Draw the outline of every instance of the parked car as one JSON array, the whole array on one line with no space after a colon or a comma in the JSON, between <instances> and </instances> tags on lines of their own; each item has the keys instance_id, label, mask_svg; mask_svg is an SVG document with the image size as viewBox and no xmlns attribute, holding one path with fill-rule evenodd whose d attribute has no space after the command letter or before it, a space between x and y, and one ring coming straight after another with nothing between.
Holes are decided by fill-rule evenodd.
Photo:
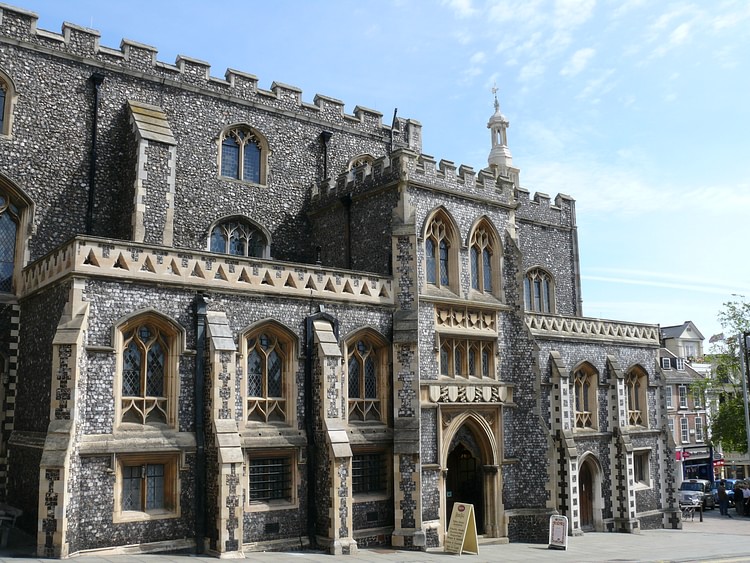
<instances>
[{"instance_id":1,"label":"parked car","mask_svg":"<svg viewBox=\"0 0 750 563\"><path fill-rule=\"evenodd\" d=\"M725 479L725 487L727 492L728 502L728 507L734 507L734 485L737 479ZM718 488L720 481L714 481L712 488L712 495L714 499L714 502L717 506L719 502L718 495Z\"/></svg>"},{"instance_id":2,"label":"parked car","mask_svg":"<svg viewBox=\"0 0 750 563\"><path fill-rule=\"evenodd\" d=\"M712 492L712 485L710 481L702 479L689 479L681 483L679 491L678 501L680 506L694 505L699 506L702 502L703 510L714 509L716 505Z\"/></svg>"}]
</instances>

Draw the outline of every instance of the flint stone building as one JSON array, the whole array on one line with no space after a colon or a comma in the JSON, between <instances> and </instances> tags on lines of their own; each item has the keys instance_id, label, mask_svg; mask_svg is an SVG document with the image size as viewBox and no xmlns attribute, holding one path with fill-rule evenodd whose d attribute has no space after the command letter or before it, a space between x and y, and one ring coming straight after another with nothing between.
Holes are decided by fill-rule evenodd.
<instances>
[{"instance_id":1,"label":"flint stone building","mask_svg":"<svg viewBox=\"0 0 750 563\"><path fill-rule=\"evenodd\" d=\"M338 555L379 543L413 550L442 544L454 502L473 503L480 534L516 541L546 541L550 514L567 515L570 534L680 526L674 495L674 446L670 441L658 358L659 327L588 318L582 315L575 205L569 196L531 195L522 188L508 148L507 121L496 104L491 120L488 166L478 171L422 154L420 123L398 116L387 126L379 112L359 106L347 115L342 101L319 95L304 103L299 88L277 83L264 91L254 76L231 69L219 80L204 61L179 56L174 65L158 61L155 48L124 39L117 50L100 45L97 31L65 23L61 35L38 29L35 13L0 4L0 316L3 417L0 451L0 493L4 501L24 511L19 524L37 533L39 556L57 557L136 544L141 550L194 549L228 557L246 551L321 546Z\"/></svg>"}]
</instances>

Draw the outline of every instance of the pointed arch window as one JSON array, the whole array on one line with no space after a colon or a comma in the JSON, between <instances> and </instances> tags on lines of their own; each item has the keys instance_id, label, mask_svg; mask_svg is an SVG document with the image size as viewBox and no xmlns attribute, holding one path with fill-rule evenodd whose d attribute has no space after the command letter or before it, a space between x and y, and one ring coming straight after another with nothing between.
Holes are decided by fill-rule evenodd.
<instances>
[{"instance_id":1,"label":"pointed arch window","mask_svg":"<svg viewBox=\"0 0 750 563\"><path fill-rule=\"evenodd\" d=\"M470 245L471 287L477 291L485 293L492 294L494 289L497 284L495 280L498 276L498 269L496 257L496 242L489 228L484 224L480 224L471 234Z\"/></svg>"},{"instance_id":2,"label":"pointed arch window","mask_svg":"<svg viewBox=\"0 0 750 563\"><path fill-rule=\"evenodd\" d=\"M640 367L635 367L626 374L626 385L628 416L628 424L635 426L648 426L647 409L647 388L648 382L647 375Z\"/></svg>"},{"instance_id":3,"label":"pointed arch window","mask_svg":"<svg viewBox=\"0 0 750 563\"><path fill-rule=\"evenodd\" d=\"M256 132L248 127L239 126L228 129L221 138L221 157L220 170L221 176L258 184L265 183L265 158L267 151L267 145L264 139Z\"/></svg>"},{"instance_id":4,"label":"pointed arch window","mask_svg":"<svg viewBox=\"0 0 750 563\"><path fill-rule=\"evenodd\" d=\"M210 235L210 251L238 256L253 257L263 257L267 255L266 251L268 244L266 237L261 230L249 222L238 219L231 219L217 224L213 228Z\"/></svg>"},{"instance_id":5,"label":"pointed arch window","mask_svg":"<svg viewBox=\"0 0 750 563\"><path fill-rule=\"evenodd\" d=\"M151 315L146 315L126 324L121 330L122 345L120 357L120 422L125 423L165 425L174 427L176 423L176 412L178 360L177 349L177 331L167 323Z\"/></svg>"},{"instance_id":6,"label":"pointed arch window","mask_svg":"<svg viewBox=\"0 0 750 563\"><path fill-rule=\"evenodd\" d=\"M535 268L528 271L524 279L524 288L525 308L527 311L543 313L550 313L554 312L554 282L552 276L546 271L540 268Z\"/></svg>"},{"instance_id":7,"label":"pointed arch window","mask_svg":"<svg viewBox=\"0 0 750 563\"><path fill-rule=\"evenodd\" d=\"M244 339L246 352L246 366L247 372L245 388L246 411L245 418L248 423L287 423L291 422L290 401L290 388L293 370L293 343L291 337L272 325L266 325L249 333Z\"/></svg>"},{"instance_id":8,"label":"pointed arch window","mask_svg":"<svg viewBox=\"0 0 750 563\"><path fill-rule=\"evenodd\" d=\"M17 239L20 216L19 210L6 195L0 194L0 292L8 293L13 291L13 279L16 257Z\"/></svg>"},{"instance_id":9,"label":"pointed arch window","mask_svg":"<svg viewBox=\"0 0 750 563\"><path fill-rule=\"evenodd\" d=\"M369 334L361 334L347 342L347 378L348 400L348 417L350 421L373 422L387 422L387 348L382 341Z\"/></svg>"},{"instance_id":10,"label":"pointed arch window","mask_svg":"<svg viewBox=\"0 0 750 563\"><path fill-rule=\"evenodd\" d=\"M458 338L453 338L446 336L441 336L440 355L439 361L441 375L451 377L462 377L495 378L494 351L493 341L487 340L478 340Z\"/></svg>"},{"instance_id":11,"label":"pointed arch window","mask_svg":"<svg viewBox=\"0 0 750 563\"><path fill-rule=\"evenodd\" d=\"M0 70L0 135L10 136L11 132L11 123L13 115L13 106L16 96L16 92L13 84L9 77Z\"/></svg>"},{"instance_id":12,"label":"pointed arch window","mask_svg":"<svg viewBox=\"0 0 750 563\"><path fill-rule=\"evenodd\" d=\"M585 365L575 371L573 375L573 384L575 415L575 428L585 428L596 429L598 425L597 415L598 411L597 400L597 379L595 370L590 365Z\"/></svg>"},{"instance_id":13,"label":"pointed arch window","mask_svg":"<svg viewBox=\"0 0 750 563\"><path fill-rule=\"evenodd\" d=\"M443 213L439 213L430 221L425 234L425 253L426 279L428 284L453 289L457 282L457 261L455 235L447 218Z\"/></svg>"}]
</instances>

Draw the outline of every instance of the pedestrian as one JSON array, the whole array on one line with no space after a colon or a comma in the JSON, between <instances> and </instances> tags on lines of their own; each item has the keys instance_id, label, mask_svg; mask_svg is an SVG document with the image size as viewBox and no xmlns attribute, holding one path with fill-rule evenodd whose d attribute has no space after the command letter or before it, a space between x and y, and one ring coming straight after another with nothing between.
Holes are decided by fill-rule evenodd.
<instances>
[{"instance_id":1,"label":"pedestrian","mask_svg":"<svg viewBox=\"0 0 750 563\"><path fill-rule=\"evenodd\" d=\"M718 498L719 502L720 512L721 515L725 515L731 518L731 516L728 511L728 497L726 487L726 481L722 479L719 484L717 491Z\"/></svg>"},{"instance_id":2,"label":"pedestrian","mask_svg":"<svg viewBox=\"0 0 750 563\"><path fill-rule=\"evenodd\" d=\"M744 512L743 509L745 504L744 499L742 495L742 487L739 480L734 482L734 508L737 512L737 516L742 516Z\"/></svg>"}]
</instances>

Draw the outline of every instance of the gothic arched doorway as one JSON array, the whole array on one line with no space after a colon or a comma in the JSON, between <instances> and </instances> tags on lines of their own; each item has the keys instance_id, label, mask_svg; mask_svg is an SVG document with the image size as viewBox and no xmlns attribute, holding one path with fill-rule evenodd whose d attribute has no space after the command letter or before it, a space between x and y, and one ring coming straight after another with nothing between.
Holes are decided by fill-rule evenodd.
<instances>
[{"instance_id":1,"label":"gothic arched doorway","mask_svg":"<svg viewBox=\"0 0 750 563\"><path fill-rule=\"evenodd\" d=\"M580 525L582 530L587 531L593 531L595 527L593 512L594 498L594 478L590 462L583 462L580 468L579 475L579 494L580 516Z\"/></svg>"},{"instance_id":2,"label":"gothic arched doorway","mask_svg":"<svg viewBox=\"0 0 750 563\"><path fill-rule=\"evenodd\" d=\"M446 503L448 523L452 514L453 506L456 502L473 504L477 529L477 533L484 533L484 501L482 461L461 443L458 443L448 455L446 486Z\"/></svg>"}]
</instances>

